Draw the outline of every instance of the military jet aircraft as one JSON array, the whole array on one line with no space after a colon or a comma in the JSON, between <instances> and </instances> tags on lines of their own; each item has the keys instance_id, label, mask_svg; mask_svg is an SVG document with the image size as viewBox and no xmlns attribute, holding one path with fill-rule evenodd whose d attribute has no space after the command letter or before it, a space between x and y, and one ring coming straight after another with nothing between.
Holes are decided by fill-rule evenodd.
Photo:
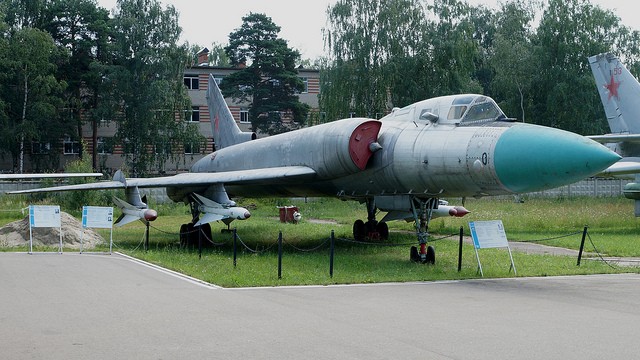
<instances>
[{"instance_id":1,"label":"military jet aircraft","mask_svg":"<svg viewBox=\"0 0 640 360\"><path fill-rule=\"evenodd\" d=\"M419 247L412 247L410 257L415 261L432 263L436 260L433 247L427 246L429 221L440 213L441 198L472 197L522 193L553 188L578 181L601 171L617 161L620 156L601 145L580 135L556 129L520 123L508 118L491 98L481 95L469 94L438 97L395 109L382 119L358 118L343 119L282 134L258 139L255 133L240 131L215 81L210 76L207 95L215 142L215 151L194 163L188 173L156 178L132 179L119 178L115 181L24 191L28 192L124 188L130 202L141 205L137 188L164 187L172 201L190 203L193 216L192 223L183 225L183 230L196 224L212 210L227 211L227 222L240 213L229 196L270 197L302 197L329 196L366 203L368 219L354 221L353 232L356 238L375 233L384 238L388 233L387 220L411 219L415 224ZM383 221L376 221L377 210L388 212ZM464 208L451 211L447 208L448 215L467 212ZM217 204L216 208L206 205L204 199Z\"/></svg>"},{"instance_id":2,"label":"military jet aircraft","mask_svg":"<svg viewBox=\"0 0 640 360\"><path fill-rule=\"evenodd\" d=\"M636 179L636 182L627 184L623 190L624 197L635 200L635 216L640 216L640 84L636 78L631 74L615 55L608 53L603 53L588 58L610 129L611 134L588 136L590 138L605 145L622 156L621 160L604 170L600 175Z\"/></svg>"}]
</instances>

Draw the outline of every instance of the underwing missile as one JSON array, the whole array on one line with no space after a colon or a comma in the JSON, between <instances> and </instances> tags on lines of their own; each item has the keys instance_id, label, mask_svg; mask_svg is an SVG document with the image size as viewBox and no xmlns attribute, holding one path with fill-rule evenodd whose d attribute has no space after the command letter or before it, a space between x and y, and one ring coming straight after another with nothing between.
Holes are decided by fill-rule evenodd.
<instances>
[{"instance_id":1,"label":"underwing missile","mask_svg":"<svg viewBox=\"0 0 640 360\"><path fill-rule=\"evenodd\" d=\"M115 221L115 225L119 227L132 222L139 220L146 224L151 221L154 221L158 216L157 211L152 209L146 208L139 208L123 200L113 196L113 202L119 207L122 212L121 216Z\"/></svg>"},{"instance_id":2,"label":"underwing missile","mask_svg":"<svg viewBox=\"0 0 640 360\"><path fill-rule=\"evenodd\" d=\"M203 224L221 220L226 223L230 222L233 220L247 220L251 215L249 211L243 207L231 206L226 206L209 199L203 196L193 193L193 195L199 203L198 210L200 213L200 218L198 222L193 225L195 226L199 226Z\"/></svg>"}]
</instances>

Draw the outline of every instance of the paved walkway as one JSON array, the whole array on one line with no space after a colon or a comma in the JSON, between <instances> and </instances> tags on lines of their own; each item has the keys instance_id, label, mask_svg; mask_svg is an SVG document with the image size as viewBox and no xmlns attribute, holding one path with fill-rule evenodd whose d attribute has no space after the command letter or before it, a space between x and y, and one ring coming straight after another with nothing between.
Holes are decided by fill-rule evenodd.
<instances>
[{"instance_id":1,"label":"paved walkway","mask_svg":"<svg viewBox=\"0 0 640 360\"><path fill-rule=\"evenodd\" d=\"M226 289L208 285L117 255L58 254L32 255L21 253L0 253L0 357L10 359L323 359L561 359L636 358L640 352L637 329L640 319L640 274L534 278L523 278L372 285Z\"/></svg>"}]
</instances>

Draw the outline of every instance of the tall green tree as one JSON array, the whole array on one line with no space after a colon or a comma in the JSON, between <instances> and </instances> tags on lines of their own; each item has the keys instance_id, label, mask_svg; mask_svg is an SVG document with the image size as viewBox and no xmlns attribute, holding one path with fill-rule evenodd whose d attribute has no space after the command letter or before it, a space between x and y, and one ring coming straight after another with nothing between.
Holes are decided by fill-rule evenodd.
<instances>
[{"instance_id":1,"label":"tall green tree","mask_svg":"<svg viewBox=\"0 0 640 360\"><path fill-rule=\"evenodd\" d=\"M184 146L200 147L204 140L196 128L184 121L176 121L176 117L184 119L190 106L190 102L183 84L183 72L190 59L187 46L178 44L181 29L178 24L178 14L173 6L162 7L158 0L118 0L113 22L115 48L113 55L115 65L103 81L112 87L120 100L122 114L113 119L117 124L116 138L123 147L127 164L135 176L147 174L154 165L160 167Z\"/></svg>"},{"instance_id":2,"label":"tall green tree","mask_svg":"<svg viewBox=\"0 0 640 360\"><path fill-rule=\"evenodd\" d=\"M423 75L413 71L424 65L423 59L415 57L420 51L420 42L424 40L426 31L423 8L419 2L414 0L371 1L359 0L340 0L327 9L328 26L324 31L325 46L329 52L328 62L322 70L320 104L321 109L331 120L352 115L374 117L383 113L389 108L391 101L395 104L402 103L415 96L413 92L419 89L412 83Z\"/></svg>"},{"instance_id":3,"label":"tall green tree","mask_svg":"<svg viewBox=\"0 0 640 360\"><path fill-rule=\"evenodd\" d=\"M249 117L254 131L259 131L270 134L276 134L304 124L309 110L309 106L300 102L296 93L304 90L304 84L298 76L295 66L300 57L299 52L288 47L287 42L283 39L278 37L280 27L273 23L272 19L264 14L252 13L242 18L242 25L229 35L229 45L225 47L225 51L232 65L241 69L226 77L221 84L221 89L226 96L242 101L250 102ZM291 120L294 124L284 124L282 113Z\"/></svg>"},{"instance_id":4,"label":"tall green tree","mask_svg":"<svg viewBox=\"0 0 640 360\"><path fill-rule=\"evenodd\" d=\"M58 46L67 50L69 58L58 67L57 77L68 84L65 94L65 107L70 118L76 124L77 130L76 135L79 140L82 136L82 127L86 119L92 126L93 147L90 151L92 155L92 163L94 170L98 170L97 153L97 134L98 122L104 117L98 110L101 106L100 97L102 78L104 67L110 65L109 51L108 51L110 31L109 26L109 14L106 9L98 7L95 0L51 0L46 5L43 23L43 29L50 33Z\"/></svg>"},{"instance_id":5,"label":"tall green tree","mask_svg":"<svg viewBox=\"0 0 640 360\"><path fill-rule=\"evenodd\" d=\"M535 3L520 0L503 3L497 15L498 21L497 33L491 47L491 58L490 63L494 73L494 77L492 81L492 89L502 108L508 114L520 114L520 121L527 122L526 111L531 100L530 94L532 81L537 70L535 65L533 56L534 50L532 42L533 34L531 30L534 17L538 8Z\"/></svg>"},{"instance_id":6,"label":"tall green tree","mask_svg":"<svg viewBox=\"0 0 640 360\"><path fill-rule=\"evenodd\" d=\"M17 30L11 31L8 39L6 56L0 65L0 95L4 101L7 125L0 134L3 139L1 143L6 145L5 149L12 154L15 170L21 174L24 170L24 157L28 147L34 142L45 144L44 148L55 148L61 138L73 130L69 123L62 121L63 92L66 86L65 81L60 81L55 77L56 63L61 56L50 35L38 29L27 27ZM47 162L55 161L56 157L50 157Z\"/></svg>"},{"instance_id":7,"label":"tall green tree","mask_svg":"<svg viewBox=\"0 0 640 360\"><path fill-rule=\"evenodd\" d=\"M536 72L532 85L533 95L532 107L538 123L561 128L583 134L599 134L608 131L608 126L602 114L602 106L594 88L592 75L586 57L611 50L632 58L638 54L637 42L629 41L629 36L637 38L637 32L631 32L620 23L620 19L609 10L604 10L586 0L549 0L544 10L541 21L534 36Z\"/></svg>"}]
</instances>

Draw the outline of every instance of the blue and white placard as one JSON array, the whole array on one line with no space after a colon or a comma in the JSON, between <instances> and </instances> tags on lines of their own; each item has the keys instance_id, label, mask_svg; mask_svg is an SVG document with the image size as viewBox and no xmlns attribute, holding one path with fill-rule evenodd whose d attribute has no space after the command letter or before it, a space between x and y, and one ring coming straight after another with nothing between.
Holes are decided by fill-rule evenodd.
<instances>
[{"instance_id":1,"label":"blue and white placard","mask_svg":"<svg viewBox=\"0 0 640 360\"><path fill-rule=\"evenodd\" d=\"M29 205L29 216L30 226L35 228L42 227L50 227L61 228L61 216L60 209L59 205Z\"/></svg>"},{"instance_id":2,"label":"blue and white placard","mask_svg":"<svg viewBox=\"0 0 640 360\"><path fill-rule=\"evenodd\" d=\"M495 248L508 247L508 243L504 227L501 220L494 220L490 221L480 221L470 222L469 225L474 245L476 249L487 248Z\"/></svg>"},{"instance_id":3,"label":"blue and white placard","mask_svg":"<svg viewBox=\"0 0 640 360\"><path fill-rule=\"evenodd\" d=\"M113 207L84 206L82 214L82 224L83 228L112 228L113 220Z\"/></svg>"},{"instance_id":4,"label":"blue and white placard","mask_svg":"<svg viewBox=\"0 0 640 360\"><path fill-rule=\"evenodd\" d=\"M511 269L513 269L516 275L516 270L511 251L508 242L503 224L501 220L493 220L489 221L481 221L469 222L469 226L474 245L478 265L478 269L483 277L483 271L478 252L479 249L496 248L507 248L511 264Z\"/></svg>"}]
</instances>

